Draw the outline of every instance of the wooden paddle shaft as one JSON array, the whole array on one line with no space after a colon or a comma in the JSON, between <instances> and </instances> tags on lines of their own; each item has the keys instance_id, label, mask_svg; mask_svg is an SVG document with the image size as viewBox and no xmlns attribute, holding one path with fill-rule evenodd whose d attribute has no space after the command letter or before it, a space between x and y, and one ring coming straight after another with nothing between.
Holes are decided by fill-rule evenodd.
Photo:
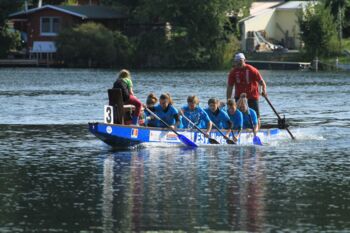
<instances>
[{"instance_id":1,"label":"wooden paddle shaft","mask_svg":"<svg viewBox=\"0 0 350 233\"><path fill-rule=\"evenodd\" d=\"M270 101L265 95L264 97L274 112L280 121L282 119L279 115L278 113Z\"/></svg>"},{"instance_id":2,"label":"wooden paddle shaft","mask_svg":"<svg viewBox=\"0 0 350 233\"><path fill-rule=\"evenodd\" d=\"M250 114L249 107L248 109L248 113L249 121L251 125L253 132L254 136L256 136L256 133L254 125Z\"/></svg>"},{"instance_id":3,"label":"wooden paddle shaft","mask_svg":"<svg viewBox=\"0 0 350 233\"><path fill-rule=\"evenodd\" d=\"M269 99L268 100L267 96L264 96L264 97L274 112L280 121L282 119L279 115L275 108L273 106ZM288 128L287 126L286 129L289 134L294 141L295 138Z\"/></svg>"}]
</instances>

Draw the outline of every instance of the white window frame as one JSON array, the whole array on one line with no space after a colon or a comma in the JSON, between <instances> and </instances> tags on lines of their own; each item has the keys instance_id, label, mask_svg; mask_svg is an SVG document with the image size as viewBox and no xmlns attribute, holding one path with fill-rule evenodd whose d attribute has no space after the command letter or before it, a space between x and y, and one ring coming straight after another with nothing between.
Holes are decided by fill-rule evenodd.
<instances>
[{"instance_id":1,"label":"white window frame","mask_svg":"<svg viewBox=\"0 0 350 233\"><path fill-rule=\"evenodd\" d=\"M56 36L59 34L55 32L51 32L53 31L53 21L54 19L58 19L60 24L61 24L61 19L60 17L45 16L41 17L40 18L40 35L43 36ZM43 19L49 19L50 23L49 22L50 32L42 32L42 29Z\"/></svg>"}]
</instances>

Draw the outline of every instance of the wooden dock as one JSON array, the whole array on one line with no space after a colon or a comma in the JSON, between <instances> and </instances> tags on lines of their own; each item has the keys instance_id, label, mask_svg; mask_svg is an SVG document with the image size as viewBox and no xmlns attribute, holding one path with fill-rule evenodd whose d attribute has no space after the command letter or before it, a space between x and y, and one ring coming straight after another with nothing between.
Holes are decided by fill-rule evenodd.
<instances>
[{"instance_id":1,"label":"wooden dock","mask_svg":"<svg viewBox=\"0 0 350 233\"><path fill-rule=\"evenodd\" d=\"M0 66L8 67L19 66L39 66L39 61L36 59L0 59Z\"/></svg>"},{"instance_id":2,"label":"wooden dock","mask_svg":"<svg viewBox=\"0 0 350 233\"><path fill-rule=\"evenodd\" d=\"M311 67L311 62L298 62L278 61L269 61L251 60L247 60L247 63L250 64L259 69L272 70L303 70L310 69Z\"/></svg>"}]
</instances>

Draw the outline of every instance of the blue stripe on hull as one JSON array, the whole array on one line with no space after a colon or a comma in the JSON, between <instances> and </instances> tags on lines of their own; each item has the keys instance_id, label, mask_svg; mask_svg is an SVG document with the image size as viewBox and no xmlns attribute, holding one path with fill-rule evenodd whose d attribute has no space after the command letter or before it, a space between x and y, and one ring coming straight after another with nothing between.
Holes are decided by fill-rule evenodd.
<instances>
[{"instance_id":1,"label":"blue stripe on hull","mask_svg":"<svg viewBox=\"0 0 350 233\"><path fill-rule=\"evenodd\" d=\"M115 147L128 147L147 142L160 142L181 144L181 142L178 138L176 134L166 129L154 128L138 126L128 125L112 125L101 123L89 123L89 129L91 133L104 142L109 145ZM182 134L197 144L209 144L208 139L203 136L204 135L195 131L187 130L183 130L179 129L178 132ZM280 129L273 129L263 130L259 131L259 137L270 138L268 137L280 134ZM217 132L213 131L210 136L222 144L226 144L226 140ZM243 132L240 139L243 143L244 140L249 141L253 133Z\"/></svg>"}]
</instances>

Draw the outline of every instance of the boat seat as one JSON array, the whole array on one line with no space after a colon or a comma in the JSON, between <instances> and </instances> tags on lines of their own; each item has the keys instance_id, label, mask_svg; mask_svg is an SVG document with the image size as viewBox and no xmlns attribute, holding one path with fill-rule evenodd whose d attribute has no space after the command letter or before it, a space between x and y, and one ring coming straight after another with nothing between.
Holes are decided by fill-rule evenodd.
<instances>
[{"instance_id":1,"label":"boat seat","mask_svg":"<svg viewBox=\"0 0 350 233\"><path fill-rule=\"evenodd\" d=\"M114 107L114 123L119 124L125 124L126 121L130 121L132 112L135 110L135 106L130 104L124 103L123 101L122 94L122 90L119 88L115 88L111 89L108 89L109 106L110 105Z\"/></svg>"},{"instance_id":2,"label":"boat seat","mask_svg":"<svg viewBox=\"0 0 350 233\"><path fill-rule=\"evenodd\" d=\"M124 111L128 111L131 112L135 110L135 106L131 104L124 104L123 107Z\"/></svg>"}]
</instances>

